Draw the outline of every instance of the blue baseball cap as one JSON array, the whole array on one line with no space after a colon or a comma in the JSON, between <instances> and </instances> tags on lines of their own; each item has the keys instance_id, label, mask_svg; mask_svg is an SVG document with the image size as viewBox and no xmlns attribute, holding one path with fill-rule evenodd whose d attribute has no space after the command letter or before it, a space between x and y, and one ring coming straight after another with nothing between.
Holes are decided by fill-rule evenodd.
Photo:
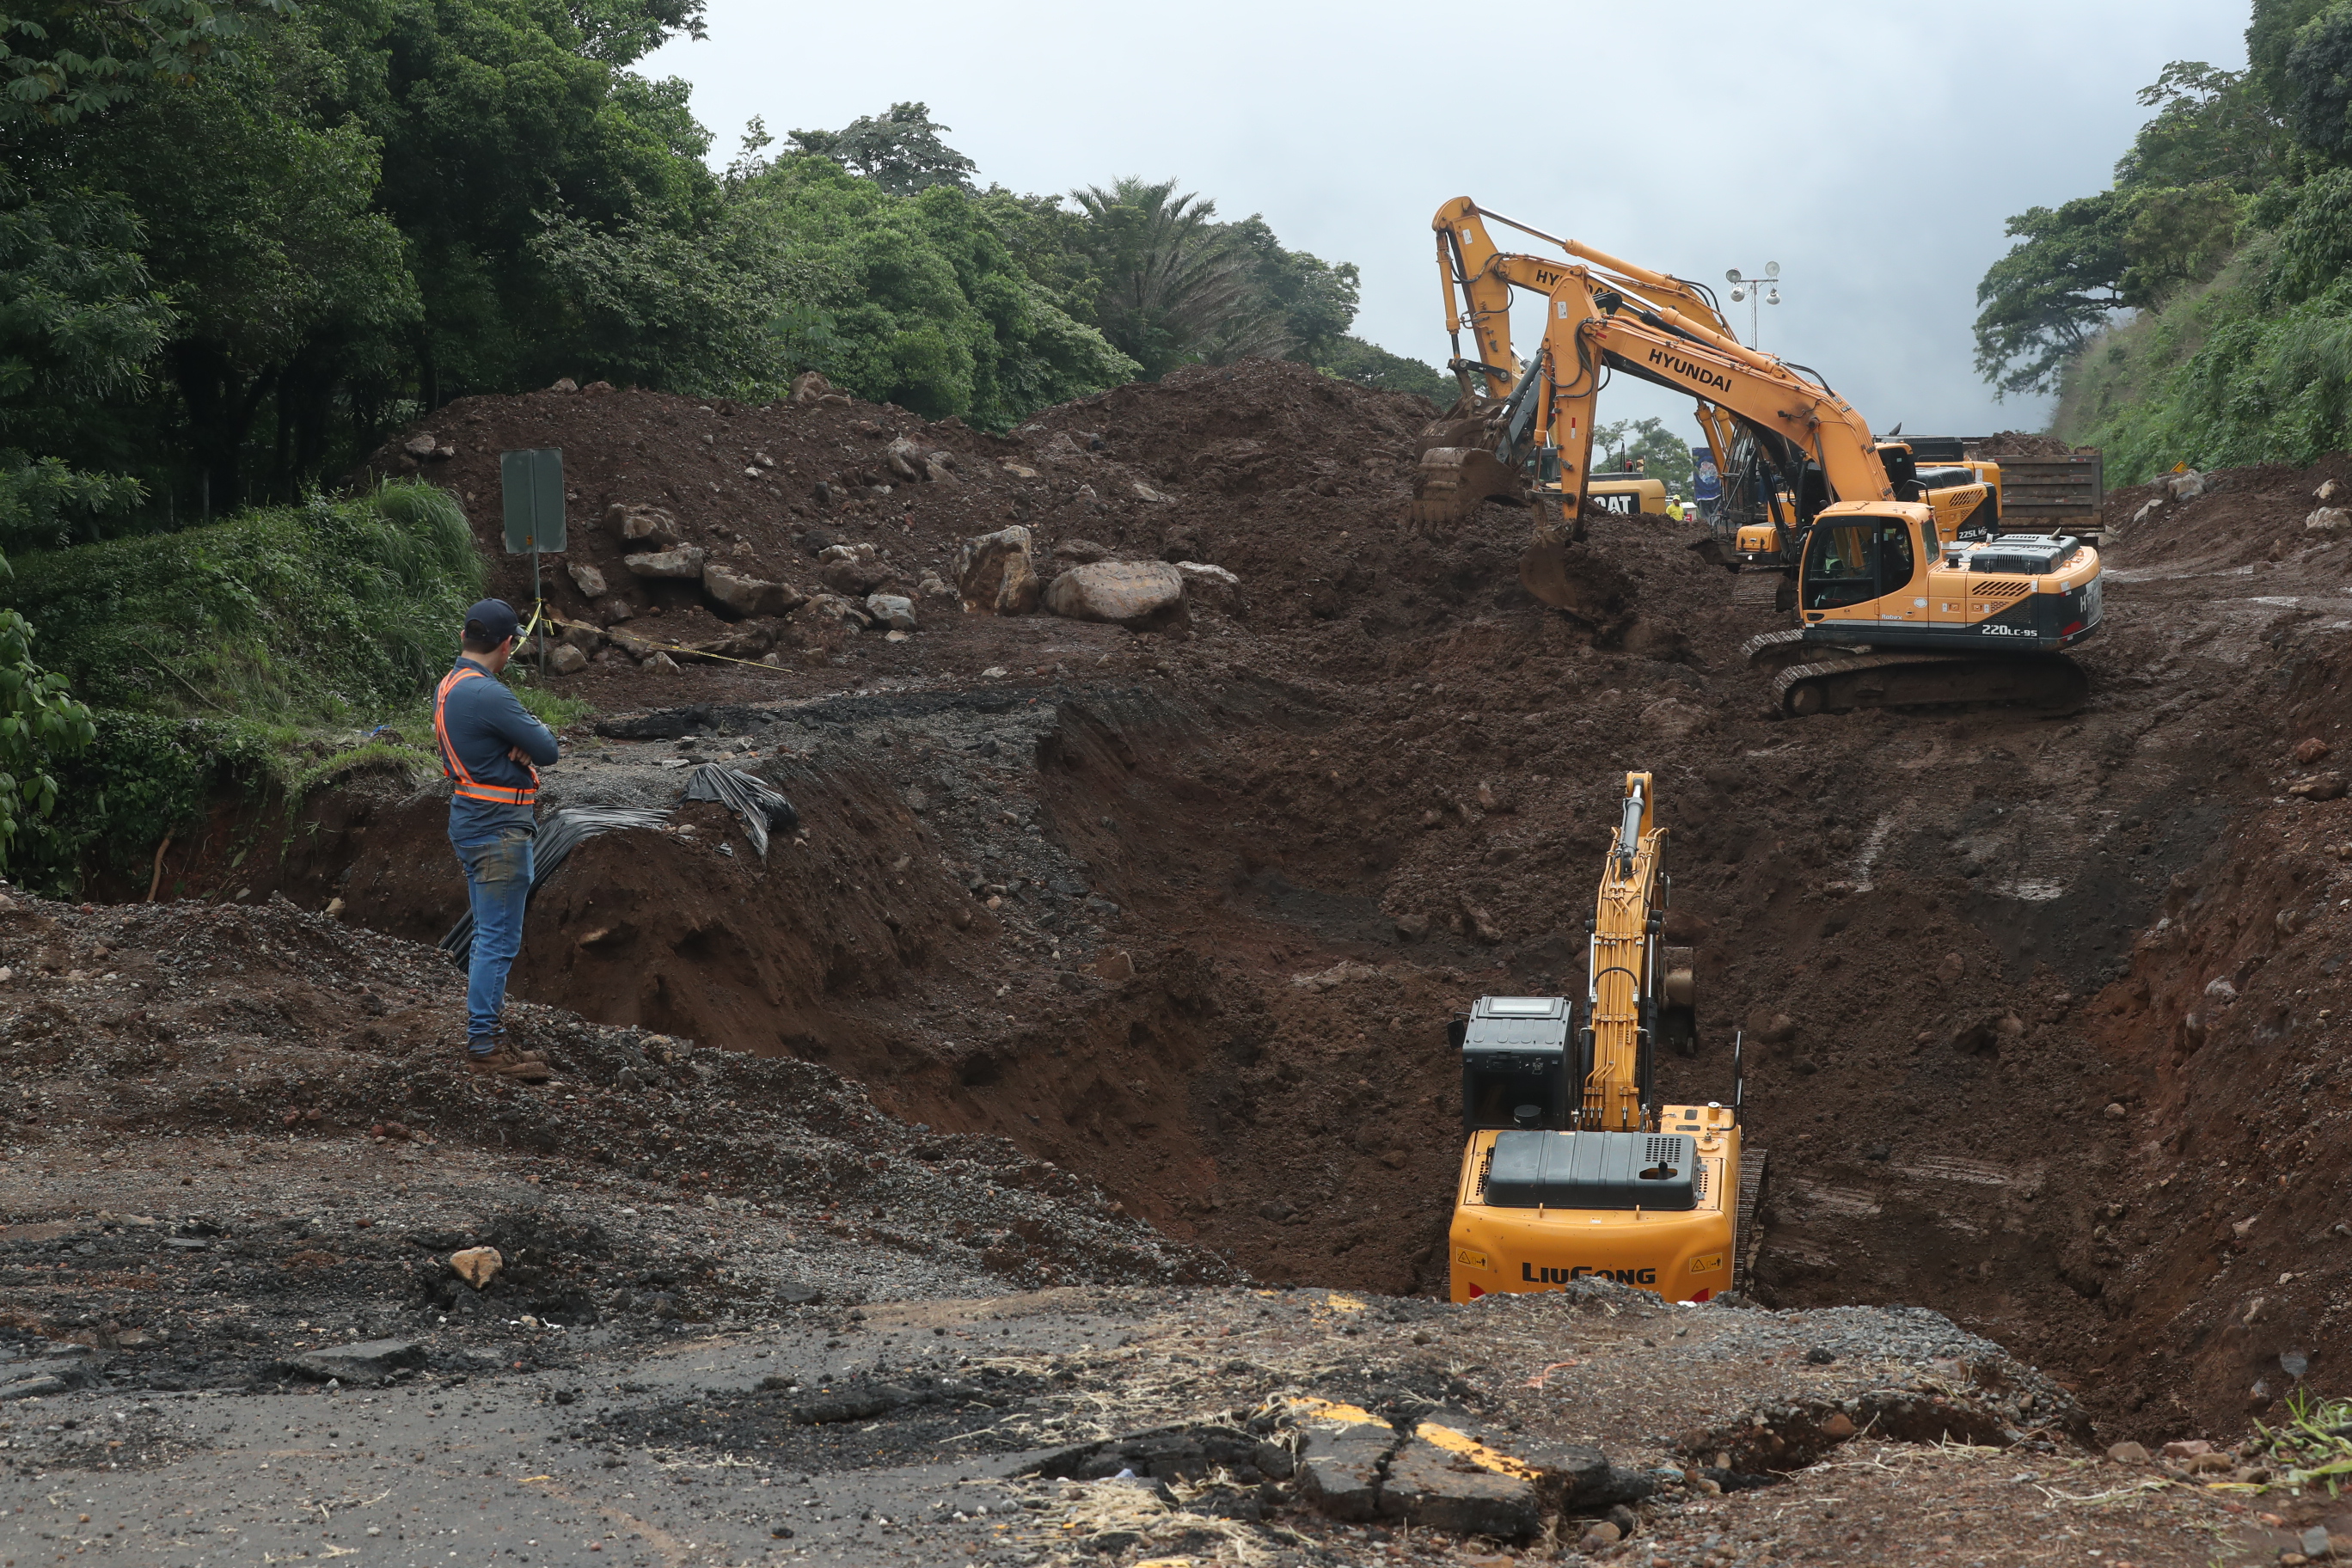
<instances>
[{"instance_id":1,"label":"blue baseball cap","mask_svg":"<svg viewBox=\"0 0 2352 1568\"><path fill-rule=\"evenodd\" d=\"M468 639L495 645L518 635L520 620L516 611L503 600L488 599L474 604L467 613L463 635Z\"/></svg>"}]
</instances>

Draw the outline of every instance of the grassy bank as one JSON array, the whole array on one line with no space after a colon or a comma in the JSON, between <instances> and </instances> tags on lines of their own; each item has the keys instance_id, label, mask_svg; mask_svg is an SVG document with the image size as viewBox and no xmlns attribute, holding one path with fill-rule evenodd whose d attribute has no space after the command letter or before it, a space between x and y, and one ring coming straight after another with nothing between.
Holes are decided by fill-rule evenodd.
<instances>
[{"instance_id":1,"label":"grassy bank","mask_svg":"<svg viewBox=\"0 0 2352 1568\"><path fill-rule=\"evenodd\" d=\"M14 880L69 892L98 872L133 873L165 835L192 829L216 802L278 797L296 805L310 785L367 749L425 770L432 765L425 695L451 658L464 609L482 593L487 574L462 510L442 489L407 482L357 499L257 510L212 526L19 556L0 596L37 627L39 661L68 677L73 694L91 708L98 737L87 750L57 759L58 808L21 844L8 869ZM524 688L524 700L558 722L575 717L542 692ZM404 739L389 742L368 732L386 723Z\"/></svg>"}]
</instances>

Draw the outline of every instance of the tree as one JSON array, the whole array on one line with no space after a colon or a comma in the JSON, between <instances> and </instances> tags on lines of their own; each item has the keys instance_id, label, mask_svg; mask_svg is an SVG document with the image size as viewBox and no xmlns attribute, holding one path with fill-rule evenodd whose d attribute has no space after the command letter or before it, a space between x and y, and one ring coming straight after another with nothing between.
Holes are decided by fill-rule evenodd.
<instances>
[{"instance_id":1,"label":"tree","mask_svg":"<svg viewBox=\"0 0 2352 1568\"><path fill-rule=\"evenodd\" d=\"M1154 380L1210 348L1229 358L1249 352L1281 353L1289 347L1288 336L1270 310L1244 309L1252 290L1248 264L1214 220L1215 204L1192 193L1177 194L1175 179L1154 182L1126 176L1108 188L1092 185L1071 193L1087 220L1077 235L1102 282L1096 302L1096 323L1110 342L1141 365L1145 378Z\"/></svg>"},{"instance_id":2,"label":"tree","mask_svg":"<svg viewBox=\"0 0 2352 1568\"><path fill-rule=\"evenodd\" d=\"M883 117L864 116L839 132L795 130L788 135L799 153L827 158L856 175L872 180L892 195L911 195L942 184L970 190L975 163L945 144L942 135L952 128L933 123L924 102L897 102Z\"/></svg>"},{"instance_id":3,"label":"tree","mask_svg":"<svg viewBox=\"0 0 2352 1568\"><path fill-rule=\"evenodd\" d=\"M147 363L162 345L175 316L152 286L139 253L143 238L136 216L120 196L69 189L38 201L20 179L0 172L0 573L5 573L5 550L51 545L63 541L82 520L127 510L142 496L134 478L89 463L106 443L97 430L106 400L143 384Z\"/></svg>"},{"instance_id":4,"label":"tree","mask_svg":"<svg viewBox=\"0 0 2352 1568\"><path fill-rule=\"evenodd\" d=\"M2256 85L2252 73L2216 68L2202 61L2170 61L2155 82L2138 91L2137 102L2158 111L2137 133L2133 146L2116 165L2116 188L2184 188L2217 184L2244 195L2258 191L2282 170L2287 140L2282 121Z\"/></svg>"},{"instance_id":5,"label":"tree","mask_svg":"<svg viewBox=\"0 0 2352 1568\"><path fill-rule=\"evenodd\" d=\"M2123 302L2121 289L2128 261L2124 238L2125 216L2113 192L2072 201L2055 209L2038 206L2009 220L2005 233L2021 241L1990 268L1976 291L1982 310L1975 324L1978 370L2000 395L2053 391L2065 364Z\"/></svg>"},{"instance_id":6,"label":"tree","mask_svg":"<svg viewBox=\"0 0 2352 1568\"><path fill-rule=\"evenodd\" d=\"M794 256L788 237L776 232L772 210L738 195L699 232L686 234L631 219L600 228L560 210L548 215L533 247L571 308L583 374L663 387L694 395L754 400L778 395L790 374L796 350L820 352L836 342L819 300L842 295L844 283L816 260Z\"/></svg>"},{"instance_id":7,"label":"tree","mask_svg":"<svg viewBox=\"0 0 2352 1568\"><path fill-rule=\"evenodd\" d=\"M203 67L234 63L236 47L260 24L295 9L293 0L14 0L0 23L0 126L66 123L124 102L160 81L186 79Z\"/></svg>"},{"instance_id":8,"label":"tree","mask_svg":"<svg viewBox=\"0 0 2352 1568\"><path fill-rule=\"evenodd\" d=\"M2253 0L2250 23L2245 35L2249 59L2248 74L2256 95L2265 103L2282 107L2291 102L2294 89L2287 76L2287 62L2296 42L2297 34L2306 23L2340 4L2340 0Z\"/></svg>"},{"instance_id":9,"label":"tree","mask_svg":"<svg viewBox=\"0 0 2352 1568\"><path fill-rule=\"evenodd\" d=\"M403 371L414 395L429 408L469 392L519 390L580 369L565 327L577 318L544 264L541 215L560 210L592 227L648 223L681 235L696 233L719 203L719 184L702 163L709 137L689 112L685 81L651 81L626 69L665 37L699 28L701 5L680 0L572 0L567 6L525 0L345 0L336 12L319 12L320 37L341 68L320 75L311 111L322 124L351 117L380 144L383 179L375 203L403 235L423 314L404 351Z\"/></svg>"},{"instance_id":10,"label":"tree","mask_svg":"<svg viewBox=\"0 0 2352 1568\"><path fill-rule=\"evenodd\" d=\"M779 265L804 297L781 302L772 328L790 350L786 369L814 368L864 397L899 404L934 419L957 415L975 424L1000 428L1044 405L1133 379L1139 366L1096 331L1066 312L1051 290L1028 275L1003 237L1005 205L976 199L955 184L936 184L913 196L898 196L820 156L784 157L746 182L739 198L777 246Z\"/></svg>"},{"instance_id":11,"label":"tree","mask_svg":"<svg viewBox=\"0 0 2352 1568\"><path fill-rule=\"evenodd\" d=\"M2122 244L2126 264L2116 293L2123 303L2137 309L2160 306L2184 286L2204 282L2217 274L2235 247L2238 226L2249 202L2221 180L2210 180L2188 186L2143 188L2127 191L2121 205Z\"/></svg>"},{"instance_id":12,"label":"tree","mask_svg":"<svg viewBox=\"0 0 2352 1568\"><path fill-rule=\"evenodd\" d=\"M1618 421L1596 427L1592 435L1595 468L1605 459L1621 471L1638 462L1643 474L1661 481L1669 492L1687 496L1692 492L1694 468L1687 438L1675 437L1659 418Z\"/></svg>"},{"instance_id":13,"label":"tree","mask_svg":"<svg viewBox=\"0 0 2352 1568\"><path fill-rule=\"evenodd\" d=\"M2296 26L2277 75L2289 123L2297 141L2332 160L2352 160L2352 0L2339 0Z\"/></svg>"},{"instance_id":14,"label":"tree","mask_svg":"<svg viewBox=\"0 0 2352 1568\"><path fill-rule=\"evenodd\" d=\"M1310 362L1326 374L1364 386L1420 395L1440 408L1449 406L1459 391L1454 381L1426 363L1395 353L1351 335L1342 335Z\"/></svg>"},{"instance_id":15,"label":"tree","mask_svg":"<svg viewBox=\"0 0 2352 1568\"><path fill-rule=\"evenodd\" d=\"M239 64L153 91L86 132L66 136L60 156L128 198L146 218L143 251L157 281L176 303L175 329L163 362L179 401L186 442L202 462L213 507L231 510L254 492L289 500L326 457L339 390L357 378L395 383L402 349L422 321L422 305L398 227L372 205L380 180L379 145L352 120L318 127L280 84L316 61L316 44L299 26Z\"/></svg>"}]
</instances>

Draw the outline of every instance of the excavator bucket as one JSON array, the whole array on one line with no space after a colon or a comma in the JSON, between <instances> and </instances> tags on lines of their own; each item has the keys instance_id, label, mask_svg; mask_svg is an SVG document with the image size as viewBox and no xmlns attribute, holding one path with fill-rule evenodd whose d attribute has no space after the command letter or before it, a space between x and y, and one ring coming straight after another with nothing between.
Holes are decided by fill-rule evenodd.
<instances>
[{"instance_id":1,"label":"excavator bucket","mask_svg":"<svg viewBox=\"0 0 2352 1568\"><path fill-rule=\"evenodd\" d=\"M1416 526L1429 529L1456 527L1467 521L1478 505L1492 499L1518 503L1525 494L1521 476L1496 458L1491 450L1472 447L1434 447L1423 452L1415 476L1412 519Z\"/></svg>"}]
</instances>

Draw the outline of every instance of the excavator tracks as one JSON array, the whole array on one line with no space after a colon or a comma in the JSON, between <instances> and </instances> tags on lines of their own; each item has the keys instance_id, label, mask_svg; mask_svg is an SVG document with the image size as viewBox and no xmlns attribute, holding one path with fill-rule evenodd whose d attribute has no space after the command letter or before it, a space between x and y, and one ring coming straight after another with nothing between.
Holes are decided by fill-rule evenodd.
<instances>
[{"instance_id":1,"label":"excavator tracks","mask_svg":"<svg viewBox=\"0 0 2352 1568\"><path fill-rule=\"evenodd\" d=\"M1760 1250L1761 1234L1757 1216L1766 1180L1768 1155L1762 1149L1743 1152L1740 1184L1738 1201L1731 1290L1744 1296L1749 1292L1755 1261Z\"/></svg>"},{"instance_id":2,"label":"excavator tracks","mask_svg":"<svg viewBox=\"0 0 2352 1568\"><path fill-rule=\"evenodd\" d=\"M1870 708L2021 707L2054 716L2078 710L2088 696L2087 677L2073 660L2058 654L1990 655L1928 652L1856 652L1807 659L1821 645L1805 643L1801 629L1762 634L1743 647L1751 668L1779 668L1769 689L1772 705L1791 718Z\"/></svg>"}]
</instances>

